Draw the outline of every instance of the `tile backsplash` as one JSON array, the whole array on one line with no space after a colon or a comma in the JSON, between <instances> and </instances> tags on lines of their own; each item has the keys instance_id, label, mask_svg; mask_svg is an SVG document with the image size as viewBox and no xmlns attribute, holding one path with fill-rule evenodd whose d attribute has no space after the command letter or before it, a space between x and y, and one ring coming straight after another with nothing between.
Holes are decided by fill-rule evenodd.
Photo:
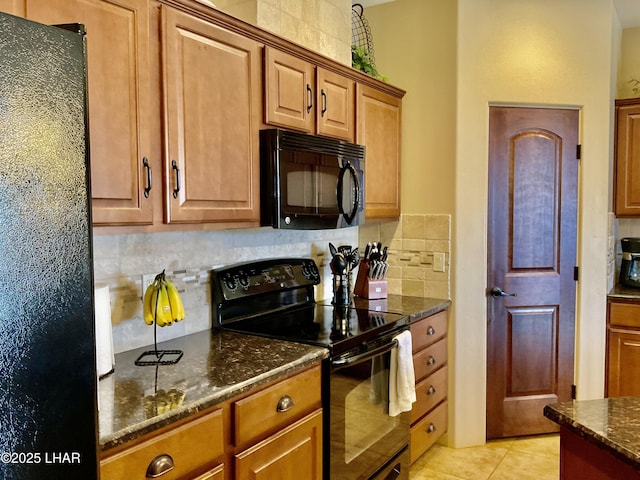
<instances>
[{"instance_id":1,"label":"tile backsplash","mask_svg":"<svg viewBox=\"0 0 640 480\"><path fill-rule=\"evenodd\" d=\"M158 341L171 339L211 328L210 287L210 271L217 266L258 259L280 257L312 257L320 267L323 281L316 289L316 299L331 298L331 276L327 259L329 255L328 243L357 245L358 239L358 228L334 230L307 231L275 230L271 228L256 228L205 232L200 231L104 235L95 235L93 240L94 250L94 273L95 283L109 284L115 353L153 344L153 327L147 326L142 319L142 275L158 273L165 269L167 277L175 284L181 295L187 315L185 320L168 327L158 328Z\"/></svg>"},{"instance_id":2,"label":"tile backsplash","mask_svg":"<svg viewBox=\"0 0 640 480\"><path fill-rule=\"evenodd\" d=\"M399 222L373 223L357 228L334 230L299 231L262 228L230 230L101 235L94 235L94 271L95 283L109 284L114 344L114 349L117 353L153 344L153 327L146 325L142 319L142 275L160 273L163 269L181 294L187 315L185 320L169 327L157 328L158 342L210 329L212 324L210 294L210 271L215 267L251 260L280 257L312 257L321 269L322 283L316 289L316 299L330 299L332 295L332 279L329 266L330 255L328 244L360 246L361 251L368 241L379 241L389 246L388 293L449 299L451 219L449 215L403 215ZM434 266L434 258L439 254L442 264Z\"/></svg>"}]
</instances>

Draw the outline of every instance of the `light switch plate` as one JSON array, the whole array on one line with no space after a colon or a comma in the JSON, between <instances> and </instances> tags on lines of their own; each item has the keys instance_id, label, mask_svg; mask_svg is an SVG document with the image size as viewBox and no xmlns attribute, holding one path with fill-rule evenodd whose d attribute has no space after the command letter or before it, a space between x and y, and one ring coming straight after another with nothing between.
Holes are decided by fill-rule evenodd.
<instances>
[{"instance_id":1,"label":"light switch plate","mask_svg":"<svg viewBox=\"0 0 640 480\"><path fill-rule=\"evenodd\" d=\"M434 253L433 256L433 271L438 272L444 272L445 270L445 253Z\"/></svg>"},{"instance_id":2,"label":"light switch plate","mask_svg":"<svg viewBox=\"0 0 640 480\"><path fill-rule=\"evenodd\" d=\"M141 289L143 297L146 291L147 287L152 284L156 276L156 274L143 274L142 277L142 284Z\"/></svg>"}]
</instances>

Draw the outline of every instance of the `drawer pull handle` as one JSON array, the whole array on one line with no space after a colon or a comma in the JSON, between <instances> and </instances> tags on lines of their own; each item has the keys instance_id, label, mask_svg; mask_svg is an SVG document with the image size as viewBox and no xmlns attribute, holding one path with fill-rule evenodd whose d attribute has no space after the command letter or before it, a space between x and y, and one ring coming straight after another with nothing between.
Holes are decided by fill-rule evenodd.
<instances>
[{"instance_id":1,"label":"drawer pull handle","mask_svg":"<svg viewBox=\"0 0 640 480\"><path fill-rule=\"evenodd\" d=\"M436 388L432 385L430 385L427 391L427 395L430 396L431 396L435 395L436 391Z\"/></svg>"},{"instance_id":2,"label":"drawer pull handle","mask_svg":"<svg viewBox=\"0 0 640 480\"><path fill-rule=\"evenodd\" d=\"M436 426L432 423L430 423L426 431L427 433L431 434L435 432L436 430Z\"/></svg>"},{"instance_id":3,"label":"drawer pull handle","mask_svg":"<svg viewBox=\"0 0 640 480\"><path fill-rule=\"evenodd\" d=\"M294 403L291 397L287 395L283 395L278 402L276 410L278 412L285 412L292 409L294 407Z\"/></svg>"},{"instance_id":4,"label":"drawer pull handle","mask_svg":"<svg viewBox=\"0 0 640 480\"><path fill-rule=\"evenodd\" d=\"M427 361L427 366L432 366L436 363L436 359L431 355L430 355Z\"/></svg>"},{"instance_id":5,"label":"drawer pull handle","mask_svg":"<svg viewBox=\"0 0 640 480\"><path fill-rule=\"evenodd\" d=\"M436 333L435 329L431 326L430 325L427 329L426 333L428 336L432 336Z\"/></svg>"},{"instance_id":6,"label":"drawer pull handle","mask_svg":"<svg viewBox=\"0 0 640 480\"><path fill-rule=\"evenodd\" d=\"M147 469L146 476L148 478L157 478L167 473L175 468L174 462L171 456L167 454L162 454L155 457L150 463Z\"/></svg>"}]
</instances>

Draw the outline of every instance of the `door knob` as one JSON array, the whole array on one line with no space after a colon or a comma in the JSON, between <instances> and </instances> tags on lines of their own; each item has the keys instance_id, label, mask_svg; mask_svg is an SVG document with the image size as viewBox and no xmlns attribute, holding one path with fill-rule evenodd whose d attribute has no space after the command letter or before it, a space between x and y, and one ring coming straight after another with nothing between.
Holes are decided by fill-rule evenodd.
<instances>
[{"instance_id":1,"label":"door knob","mask_svg":"<svg viewBox=\"0 0 640 480\"><path fill-rule=\"evenodd\" d=\"M492 288L489 293L494 297L517 296L517 294L504 292L501 288L496 286L497 287Z\"/></svg>"}]
</instances>

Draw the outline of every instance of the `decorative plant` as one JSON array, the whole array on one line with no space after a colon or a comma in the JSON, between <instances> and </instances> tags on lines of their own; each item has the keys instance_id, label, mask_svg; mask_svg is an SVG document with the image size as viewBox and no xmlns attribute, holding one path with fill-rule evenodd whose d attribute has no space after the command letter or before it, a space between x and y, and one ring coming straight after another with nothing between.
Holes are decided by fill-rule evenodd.
<instances>
[{"instance_id":1,"label":"decorative plant","mask_svg":"<svg viewBox=\"0 0 640 480\"><path fill-rule=\"evenodd\" d=\"M351 49L352 53L352 67L357 69L382 81L387 82L387 78L380 74L377 70L374 64L372 63L368 53L364 48L352 45Z\"/></svg>"},{"instance_id":2,"label":"decorative plant","mask_svg":"<svg viewBox=\"0 0 640 480\"><path fill-rule=\"evenodd\" d=\"M633 76L629 82L627 83L631 83L633 85L632 90L635 95L639 95L640 97L640 80L639 80L634 77Z\"/></svg>"}]
</instances>

